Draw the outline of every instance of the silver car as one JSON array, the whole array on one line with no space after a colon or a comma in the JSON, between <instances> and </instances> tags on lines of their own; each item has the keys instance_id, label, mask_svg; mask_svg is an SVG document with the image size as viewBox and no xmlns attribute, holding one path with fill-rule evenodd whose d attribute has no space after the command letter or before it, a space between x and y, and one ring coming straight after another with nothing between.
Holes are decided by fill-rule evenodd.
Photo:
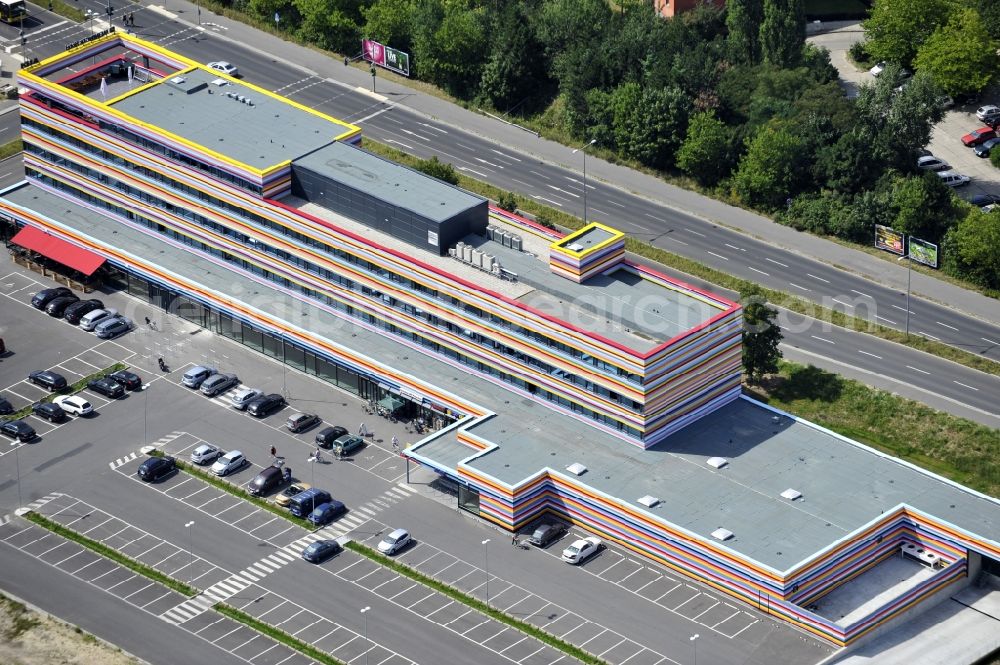
<instances>
[{"instance_id":1,"label":"silver car","mask_svg":"<svg viewBox=\"0 0 1000 665\"><path fill-rule=\"evenodd\" d=\"M212 465L211 470L216 476L225 476L243 467L248 462L240 451L235 450L227 453L223 456L217 459Z\"/></svg>"},{"instance_id":2,"label":"silver car","mask_svg":"<svg viewBox=\"0 0 1000 665\"><path fill-rule=\"evenodd\" d=\"M190 455L190 461L195 464L200 465L205 465L217 459L223 453L218 447L208 444L200 444Z\"/></svg>"},{"instance_id":3,"label":"silver car","mask_svg":"<svg viewBox=\"0 0 1000 665\"><path fill-rule=\"evenodd\" d=\"M95 334L100 338L105 339L111 339L119 336L127 332L132 329L132 321L124 316L116 315L105 320L99 323L94 329Z\"/></svg>"},{"instance_id":4,"label":"silver car","mask_svg":"<svg viewBox=\"0 0 1000 665\"><path fill-rule=\"evenodd\" d=\"M239 379L237 375L233 374L222 374L221 373L211 375L201 383L200 390L202 394L212 397L222 393L232 387L238 385Z\"/></svg>"},{"instance_id":5,"label":"silver car","mask_svg":"<svg viewBox=\"0 0 1000 665\"><path fill-rule=\"evenodd\" d=\"M184 386L195 389L199 388L204 381L209 377L217 373L217 370L211 367L198 365L188 369L183 375L181 381Z\"/></svg>"},{"instance_id":6,"label":"silver car","mask_svg":"<svg viewBox=\"0 0 1000 665\"><path fill-rule=\"evenodd\" d=\"M244 410L251 401L264 395L262 390L254 388L242 388L232 395L230 402L233 407L238 410Z\"/></svg>"},{"instance_id":7,"label":"silver car","mask_svg":"<svg viewBox=\"0 0 1000 665\"><path fill-rule=\"evenodd\" d=\"M82 317L79 323L80 328L86 331L93 331L97 325L113 317L117 316L118 312L111 307L106 309L99 309L89 312Z\"/></svg>"}]
</instances>

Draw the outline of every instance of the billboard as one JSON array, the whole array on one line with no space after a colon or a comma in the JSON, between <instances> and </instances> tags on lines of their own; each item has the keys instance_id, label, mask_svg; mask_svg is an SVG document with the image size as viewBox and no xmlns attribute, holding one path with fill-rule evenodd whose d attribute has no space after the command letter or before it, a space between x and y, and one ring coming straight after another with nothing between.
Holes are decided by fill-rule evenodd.
<instances>
[{"instance_id":1,"label":"billboard","mask_svg":"<svg viewBox=\"0 0 1000 665\"><path fill-rule=\"evenodd\" d=\"M380 66L408 77L410 72L409 61L409 54L386 46L378 42L371 40L362 40L363 52L363 58L375 65Z\"/></svg>"},{"instance_id":2,"label":"billboard","mask_svg":"<svg viewBox=\"0 0 1000 665\"><path fill-rule=\"evenodd\" d=\"M934 244L915 238L911 236L908 240L908 251L911 259L934 268L938 268L938 246Z\"/></svg>"},{"instance_id":3,"label":"billboard","mask_svg":"<svg viewBox=\"0 0 1000 665\"><path fill-rule=\"evenodd\" d=\"M896 231L886 226L875 224L875 247L881 249L903 256L905 252L903 234Z\"/></svg>"}]
</instances>

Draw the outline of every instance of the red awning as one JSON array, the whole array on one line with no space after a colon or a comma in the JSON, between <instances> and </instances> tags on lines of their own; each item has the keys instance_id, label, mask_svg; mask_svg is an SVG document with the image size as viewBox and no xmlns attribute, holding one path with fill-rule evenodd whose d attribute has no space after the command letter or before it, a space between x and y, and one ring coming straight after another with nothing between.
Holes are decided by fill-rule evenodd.
<instances>
[{"instance_id":1,"label":"red awning","mask_svg":"<svg viewBox=\"0 0 1000 665\"><path fill-rule=\"evenodd\" d=\"M89 276L93 274L105 261L104 257L66 241L48 234L32 226L25 226L13 237L12 242L20 246L34 251L44 256Z\"/></svg>"}]
</instances>

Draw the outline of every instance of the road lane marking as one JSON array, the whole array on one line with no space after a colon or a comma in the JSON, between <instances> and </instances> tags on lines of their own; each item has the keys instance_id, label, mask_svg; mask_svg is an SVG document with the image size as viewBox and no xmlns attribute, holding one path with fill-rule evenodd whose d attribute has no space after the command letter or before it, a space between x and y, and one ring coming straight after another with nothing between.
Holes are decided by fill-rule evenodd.
<instances>
[{"instance_id":1,"label":"road lane marking","mask_svg":"<svg viewBox=\"0 0 1000 665\"><path fill-rule=\"evenodd\" d=\"M896 322L880 316L876 314L875 318L879 320L885 321L891 325L897 325L897 323Z\"/></svg>"},{"instance_id":2,"label":"road lane marking","mask_svg":"<svg viewBox=\"0 0 1000 665\"><path fill-rule=\"evenodd\" d=\"M784 268L788 268L789 266L788 265L775 260L765 256L765 260L772 263L780 266Z\"/></svg>"},{"instance_id":3,"label":"road lane marking","mask_svg":"<svg viewBox=\"0 0 1000 665\"><path fill-rule=\"evenodd\" d=\"M831 282L828 280L809 273L806 273L807 276L822 282L828 284Z\"/></svg>"},{"instance_id":4,"label":"road lane marking","mask_svg":"<svg viewBox=\"0 0 1000 665\"><path fill-rule=\"evenodd\" d=\"M853 292L857 294L867 298L874 299L869 295L854 289L849 289Z\"/></svg>"},{"instance_id":5,"label":"road lane marking","mask_svg":"<svg viewBox=\"0 0 1000 665\"><path fill-rule=\"evenodd\" d=\"M644 213L644 215L654 220L662 223L666 223L666 220L664 220L649 213Z\"/></svg>"},{"instance_id":6,"label":"road lane marking","mask_svg":"<svg viewBox=\"0 0 1000 665\"><path fill-rule=\"evenodd\" d=\"M770 276L769 274L765 272L755 268L751 266L748 266L748 269L768 277Z\"/></svg>"},{"instance_id":7,"label":"road lane marking","mask_svg":"<svg viewBox=\"0 0 1000 665\"><path fill-rule=\"evenodd\" d=\"M909 312L906 308L893 304L892 307L904 312ZM909 311L910 314L912 314L912 311Z\"/></svg>"},{"instance_id":8,"label":"road lane marking","mask_svg":"<svg viewBox=\"0 0 1000 665\"><path fill-rule=\"evenodd\" d=\"M835 297L832 300L832 301L842 305L849 308L854 308L853 304L842 301Z\"/></svg>"},{"instance_id":9,"label":"road lane marking","mask_svg":"<svg viewBox=\"0 0 1000 665\"><path fill-rule=\"evenodd\" d=\"M711 251L707 251L707 253L723 260L729 261L728 257L726 257Z\"/></svg>"},{"instance_id":10,"label":"road lane marking","mask_svg":"<svg viewBox=\"0 0 1000 665\"><path fill-rule=\"evenodd\" d=\"M981 338L982 340L994 345L1000 345L1000 342L994 341L987 338Z\"/></svg>"},{"instance_id":11,"label":"road lane marking","mask_svg":"<svg viewBox=\"0 0 1000 665\"><path fill-rule=\"evenodd\" d=\"M835 343L834 341L823 338L813 335L811 335L811 337L818 340L829 344L834 345Z\"/></svg>"},{"instance_id":12,"label":"road lane marking","mask_svg":"<svg viewBox=\"0 0 1000 665\"><path fill-rule=\"evenodd\" d=\"M937 320L937 324L955 331L958 333L959 329L953 326L944 323Z\"/></svg>"},{"instance_id":13,"label":"road lane marking","mask_svg":"<svg viewBox=\"0 0 1000 665\"><path fill-rule=\"evenodd\" d=\"M906 368L922 373L926 375L930 375L932 373L912 366L906 365Z\"/></svg>"},{"instance_id":14,"label":"road lane marking","mask_svg":"<svg viewBox=\"0 0 1000 665\"><path fill-rule=\"evenodd\" d=\"M956 384L974 391L979 391L979 389L960 382L958 381L952 381Z\"/></svg>"},{"instance_id":15,"label":"road lane marking","mask_svg":"<svg viewBox=\"0 0 1000 665\"><path fill-rule=\"evenodd\" d=\"M537 195L532 195L532 197L538 200L547 202L560 207L563 207L562 203Z\"/></svg>"},{"instance_id":16,"label":"road lane marking","mask_svg":"<svg viewBox=\"0 0 1000 665\"><path fill-rule=\"evenodd\" d=\"M392 143L403 147L409 150L413 150L415 149L411 146L399 141L392 139L386 139L387 144L388 143Z\"/></svg>"},{"instance_id":17,"label":"road lane marking","mask_svg":"<svg viewBox=\"0 0 1000 665\"><path fill-rule=\"evenodd\" d=\"M489 149L493 152L505 158L505 159L509 159L517 162L521 162L522 160L502 152L495 149Z\"/></svg>"},{"instance_id":18,"label":"road lane marking","mask_svg":"<svg viewBox=\"0 0 1000 665\"><path fill-rule=\"evenodd\" d=\"M685 227L684 230L695 235L702 237L707 237L706 235L700 232L693 230L689 228Z\"/></svg>"},{"instance_id":19,"label":"road lane marking","mask_svg":"<svg viewBox=\"0 0 1000 665\"><path fill-rule=\"evenodd\" d=\"M624 204L619 203L609 199L607 199L606 202L611 204L622 208L628 207ZM588 186L588 188L593 189L595 188Z\"/></svg>"},{"instance_id":20,"label":"road lane marking","mask_svg":"<svg viewBox=\"0 0 1000 665\"><path fill-rule=\"evenodd\" d=\"M684 241L678 239L671 236L666 236L667 239L682 245L689 246L689 244Z\"/></svg>"},{"instance_id":21,"label":"road lane marking","mask_svg":"<svg viewBox=\"0 0 1000 665\"><path fill-rule=\"evenodd\" d=\"M788 283L793 287L809 292L811 290L807 288L791 282Z\"/></svg>"},{"instance_id":22,"label":"road lane marking","mask_svg":"<svg viewBox=\"0 0 1000 665\"><path fill-rule=\"evenodd\" d=\"M934 336L930 334L923 331L917 331L916 334L922 335L936 341L940 341L940 338Z\"/></svg>"},{"instance_id":23,"label":"road lane marking","mask_svg":"<svg viewBox=\"0 0 1000 665\"><path fill-rule=\"evenodd\" d=\"M859 353L876 358L882 360L882 357L878 355L861 350L859 350Z\"/></svg>"},{"instance_id":24,"label":"road lane marking","mask_svg":"<svg viewBox=\"0 0 1000 665\"><path fill-rule=\"evenodd\" d=\"M728 243L723 243L728 247L738 251L746 251L745 249Z\"/></svg>"}]
</instances>

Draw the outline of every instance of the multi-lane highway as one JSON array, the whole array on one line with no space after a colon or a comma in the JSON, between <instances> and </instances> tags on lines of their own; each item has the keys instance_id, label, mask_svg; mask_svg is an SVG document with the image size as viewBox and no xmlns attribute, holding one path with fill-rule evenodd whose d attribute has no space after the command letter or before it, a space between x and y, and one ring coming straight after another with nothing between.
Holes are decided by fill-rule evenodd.
<instances>
[{"instance_id":1,"label":"multi-lane highway","mask_svg":"<svg viewBox=\"0 0 1000 665\"><path fill-rule=\"evenodd\" d=\"M383 101L320 74L312 74L271 55L247 46L252 30L220 19L204 22L206 30L196 29L193 12L177 17L131 4L121 9L136 11L136 32L200 61L222 59L237 63L246 80L363 127L366 134L422 157L437 155L465 173L530 196L570 213L583 214L583 184L580 175L449 125L409 111L395 99ZM810 258L785 250L604 183L587 181L588 217L611 224L653 244L720 269L890 327L905 328L908 314L910 331L1000 361L1000 326L919 298L911 298L907 314L906 295ZM828 326L809 318L789 316L784 327L787 344L818 359L826 358L898 381L900 392L916 398L929 394L940 395L939 409L954 404L970 407L956 411L996 427L1000 424L998 401L1000 379L864 335ZM40 56L56 52L85 32L81 27L38 11L38 23L27 29L29 55ZM8 42L17 36L9 26L0 27ZM336 64L326 60L321 70L338 72ZM0 117L0 125L10 125L16 114ZM103 5L93 0L80 6L99 10Z\"/></svg>"}]
</instances>

